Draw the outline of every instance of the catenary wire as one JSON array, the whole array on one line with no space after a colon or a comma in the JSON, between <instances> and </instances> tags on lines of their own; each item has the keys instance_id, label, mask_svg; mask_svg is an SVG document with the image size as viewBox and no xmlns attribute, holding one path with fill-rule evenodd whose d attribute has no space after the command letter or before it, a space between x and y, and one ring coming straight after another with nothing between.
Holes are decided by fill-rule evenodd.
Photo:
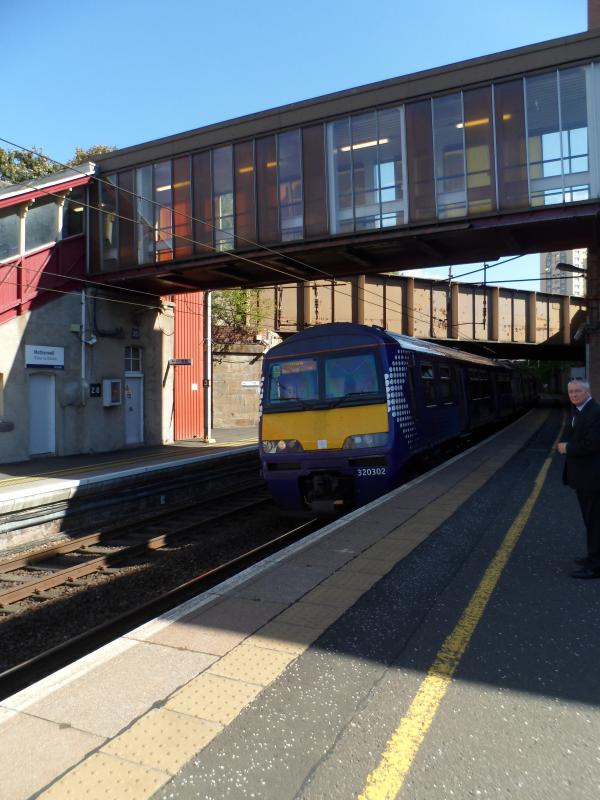
<instances>
[{"instance_id":1,"label":"catenary wire","mask_svg":"<svg viewBox=\"0 0 600 800\"><path fill-rule=\"evenodd\" d=\"M170 211L176 215L192 222L197 222L214 230L220 232L277 256L319 273L327 279L335 281L335 276L315 266L263 244L237 234L233 234L208 221L174 209L158 201L149 199L130 190L120 187L97 175L91 176L74 166L70 166L44 154L39 154L34 150L1 137L0 140L16 148L39 156L66 169L71 169L85 177L92 177L98 183L107 185L113 190L131 195L132 197ZM524 253L503 260L493 264L488 264L482 267L454 276L454 280L482 271L523 257ZM220 252L216 247L187 237L180 237L187 241ZM126 218L119 214L114 214L119 218L139 224L137 220ZM252 262L264 268L276 269L258 262ZM88 206L102 213L102 209ZM298 280L298 276L292 276L294 280ZM443 278L439 282L446 282Z\"/></svg>"},{"instance_id":2,"label":"catenary wire","mask_svg":"<svg viewBox=\"0 0 600 800\"><path fill-rule=\"evenodd\" d=\"M213 229L230 235L230 233L209 222L175 210L171 207L149 199L129 190L118 187L103 178L96 176L90 176L75 166L71 167L51 157L44 155L47 160L62 167L70 169L86 177L93 177L98 183L105 184L113 190L125 192L135 198L150 203L159 208L163 208L185 219L208 226ZM306 268L320 273L328 280L333 281L335 291L336 280L334 276L312 265L246 238L232 234L236 238L246 242L257 248L261 249L298 264ZM298 282L298 277L270 265L266 265L236 254L236 258L285 275L291 278L294 282ZM179 235L178 238L217 252L223 252L213 245L197 241L192 238ZM41 155L34 150L0 137L0 140L12 146L35 155ZM424 320L443 323L443 319L412 309L416 313L421 314ZM134 224L139 224L138 220L126 217L115 212L114 216ZM87 203L82 204L100 213L105 213L101 208L93 206ZM363 293L372 295L379 300L375 292L363 288ZM343 296L351 296L346 293L337 290Z\"/></svg>"},{"instance_id":3,"label":"catenary wire","mask_svg":"<svg viewBox=\"0 0 600 800\"><path fill-rule=\"evenodd\" d=\"M88 278L90 277L82 278L71 276L71 280L77 280L92 285L111 289L112 290L122 290L140 294L146 294L153 297L157 295L151 293L105 283ZM426 313L412 307L407 307L407 315L416 321L429 321L445 323L445 320ZM298 283L298 277L277 269L246 258L245 257L236 255L235 257L249 262L281 273L291 278L294 283ZM352 295L338 288L336 289L338 282L334 277L326 279L331 281L335 292L344 297L352 298ZM385 311L385 306L381 302L377 294L371 290L363 288L363 293L373 295L377 300L377 302L370 301L376 306ZM64 196L59 192L54 192L49 189L45 189L41 187L34 187L39 191L46 195L60 199ZM77 201L83 206L100 213L107 213L98 207L84 201ZM112 215L119 219L136 224L140 224L139 221L120 214L115 213ZM196 244L196 240L179 235L177 238ZM14 186L32 185L33 181L25 181L20 184L11 184ZM389 303L402 308L402 304L397 301L390 300ZM65 276L47 271L45 274L52 275L56 277L65 277ZM26 270L29 268L18 265L14 265L17 269ZM217 250L214 246L202 245L212 249ZM153 229L149 223L141 223L147 225L149 229ZM415 316L415 314L419 314L421 319ZM110 187L115 188L111 183ZM196 304L199 308L201 304ZM161 206L167 208L171 208L166 206Z\"/></svg>"},{"instance_id":4,"label":"catenary wire","mask_svg":"<svg viewBox=\"0 0 600 800\"><path fill-rule=\"evenodd\" d=\"M71 169L85 177L92 178L100 183L108 185L111 189L126 193L160 208L164 208L172 212L174 217L177 215L193 222L198 222L215 230L220 231L261 249L320 273L326 279L331 281L333 290L342 296L351 297L348 293L336 288L337 282L334 276L318 268L273 249L236 234L232 234L205 220L197 218L145 197L129 190L118 187L106 180L97 176L91 176L76 167L71 167L48 156L38 153L34 150L17 144L0 136L0 140L21 150L43 157L52 162L67 169ZM407 315L417 321L437 322L445 325L448 321L419 310L413 307ZM261 263L235 253L235 258L285 275L297 284L299 277L283 270ZM113 290L118 289L140 294L147 294L156 297L151 293L105 283L89 279L72 277L72 280L80 280L86 283L105 287ZM178 239L219 252L223 252L213 245L198 241L190 237L178 235ZM377 302L370 302L385 311L386 307L380 300L376 293L363 287L363 294L369 294L376 298ZM138 220L114 213L115 217L134 224L140 224ZM58 193L36 186L36 189L51 196L63 197ZM82 205L100 213L106 213L100 208L89 203L81 202ZM483 267L454 277L455 279L482 271L487 267ZM518 255L492 265L485 265L490 268L523 256ZM31 185L32 181L25 181L20 184L11 184L15 186ZM402 304L395 301L386 301L394 305L402 307ZM445 283L447 279L441 279L439 283ZM415 314L420 314L421 320L415 316ZM150 223L144 223L150 228ZM458 323L462 324L474 324L472 323Z\"/></svg>"},{"instance_id":5,"label":"catenary wire","mask_svg":"<svg viewBox=\"0 0 600 800\"><path fill-rule=\"evenodd\" d=\"M185 219L205 225L210 227L214 230L220 231L230 236L230 233L206 221L178 211L157 201L141 196L134 192L116 186L109 181L97 176L91 176L76 167L70 167L59 161L48 156L42 156L52 162L62 167L71 169L86 177L92 177L99 183L105 184L113 190L121 191L126 193L137 199L140 199L160 208L163 208ZM236 238L246 242L254 246L303 266L324 275L326 279L332 281L334 291L336 291L342 296L351 297L351 295L336 288L336 280L334 276L318 268L268 247L260 244L244 237L233 234ZM268 265L262 264L246 257L235 254L236 258L279 273L291 278L294 282L298 282L298 276L291 275L283 270ZM446 320L416 309L412 308L413 313L421 315L422 321L437 322L445 326ZM216 252L223 252L213 245L197 241L192 238L179 235L177 238L212 250ZM17 148L36 155L41 155L30 148L20 145L0 136L0 140ZM376 293L363 287L363 294L368 294L376 297L378 302L373 304L380 307L384 312L386 307L380 302ZM134 224L139 224L138 220L126 217L124 215L115 213L114 216ZM107 213L98 207L93 206L87 203L81 203L85 206L101 213ZM394 304L402 306L395 301L390 301ZM413 316L414 321L418 321L418 318ZM481 270L476 270L472 272L480 271L485 268L481 268ZM49 190L47 194L53 194ZM150 224L146 223L149 228ZM39 189L44 192L44 189Z\"/></svg>"}]
</instances>

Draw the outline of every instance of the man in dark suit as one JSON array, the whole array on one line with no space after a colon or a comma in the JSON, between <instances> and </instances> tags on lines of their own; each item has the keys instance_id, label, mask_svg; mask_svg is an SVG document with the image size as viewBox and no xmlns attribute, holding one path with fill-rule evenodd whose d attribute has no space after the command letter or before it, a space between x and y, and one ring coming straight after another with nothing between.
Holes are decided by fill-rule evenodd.
<instances>
[{"instance_id":1,"label":"man in dark suit","mask_svg":"<svg viewBox=\"0 0 600 800\"><path fill-rule=\"evenodd\" d=\"M576 379L569 382L568 387L569 398L574 408L573 416L566 440L557 444L558 452L566 456L563 474L563 482L573 488L576 492L587 532L587 556L576 560L579 568L571 574L576 578L600 578L600 405L591 397L589 383L583 380Z\"/></svg>"}]
</instances>

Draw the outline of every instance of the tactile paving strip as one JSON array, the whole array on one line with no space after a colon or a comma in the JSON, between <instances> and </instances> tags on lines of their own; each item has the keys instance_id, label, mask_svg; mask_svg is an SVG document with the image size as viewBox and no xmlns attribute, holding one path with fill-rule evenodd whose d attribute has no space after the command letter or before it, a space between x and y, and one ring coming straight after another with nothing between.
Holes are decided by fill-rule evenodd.
<instances>
[{"instance_id":1,"label":"tactile paving strip","mask_svg":"<svg viewBox=\"0 0 600 800\"><path fill-rule=\"evenodd\" d=\"M249 704L262 690L261 686L230 679L213 674L203 673L172 695L165 705L167 709L218 723L224 726L233 720L245 706Z\"/></svg>"},{"instance_id":2,"label":"tactile paving strip","mask_svg":"<svg viewBox=\"0 0 600 800\"><path fill-rule=\"evenodd\" d=\"M269 650L246 644L242 644L221 659L209 669L208 673L243 681L258 684L264 687L280 675L291 661L295 658L294 654Z\"/></svg>"},{"instance_id":3,"label":"tactile paving strip","mask_svg":"<svg viewBox=\"0 0 600 800\"><path fill-rule=\"evenodd\" d=\"M38 796L37 800L136 800L149 797L170 779L170 774L128 762L104 753L95 753Z\"/></svg>"},{"instance_id":4,"label":"tactile paving strip","mask_svg":"<svg viewBox=\"0 0 600 800\"><path fill-rule=\"evenodd\" d=\"M152 710L136 722L127 730L102 747L100 751L127 760L174 774L196 753L209 743L222 729L221 725L163 708Z\"/></svg>"}]
</instances>

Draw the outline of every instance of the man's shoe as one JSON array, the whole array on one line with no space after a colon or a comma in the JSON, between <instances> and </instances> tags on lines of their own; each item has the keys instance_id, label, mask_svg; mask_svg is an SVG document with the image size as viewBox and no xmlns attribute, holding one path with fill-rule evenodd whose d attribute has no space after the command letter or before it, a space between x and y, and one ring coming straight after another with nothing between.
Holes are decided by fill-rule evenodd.
<instances>
[{"instance_id":1,"label":"man's shoe","mask_svg":"<svg viewBox=\"0 0 600 800\"><path fill-rule=\"evenodd\" d=\"M588 579L600 578L600 568L583 567L571 573L571 576L575 578Z\"/></svg>"},{"instance_id":2,"label":"man's shoe","mask_svg":"<svg viewBox=\"0 0 600 800\"><path fill-rule=\"evenodd\" d=\"M589 556L583 556L585 557L581 557L574 560L574 563L579 566L592 566L594 562Z\"/></svg>"}]
</instances>

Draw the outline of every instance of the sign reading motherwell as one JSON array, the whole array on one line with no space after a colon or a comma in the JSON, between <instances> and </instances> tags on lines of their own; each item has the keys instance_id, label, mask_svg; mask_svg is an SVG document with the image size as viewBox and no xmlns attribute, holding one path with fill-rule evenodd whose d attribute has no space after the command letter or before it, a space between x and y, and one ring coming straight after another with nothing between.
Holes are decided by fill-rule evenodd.
<instances>
[{"instance_id":1,"label":"sign reading motherwell","mask_svg":"<svg viewBox=\"0 0 600 800\"><path fill-rule=\"evenodd\" d=\"M60 347L37 345L25 345L25 367L31 368L64 369L64 348Z\"/></svg>"}]
</instances>

